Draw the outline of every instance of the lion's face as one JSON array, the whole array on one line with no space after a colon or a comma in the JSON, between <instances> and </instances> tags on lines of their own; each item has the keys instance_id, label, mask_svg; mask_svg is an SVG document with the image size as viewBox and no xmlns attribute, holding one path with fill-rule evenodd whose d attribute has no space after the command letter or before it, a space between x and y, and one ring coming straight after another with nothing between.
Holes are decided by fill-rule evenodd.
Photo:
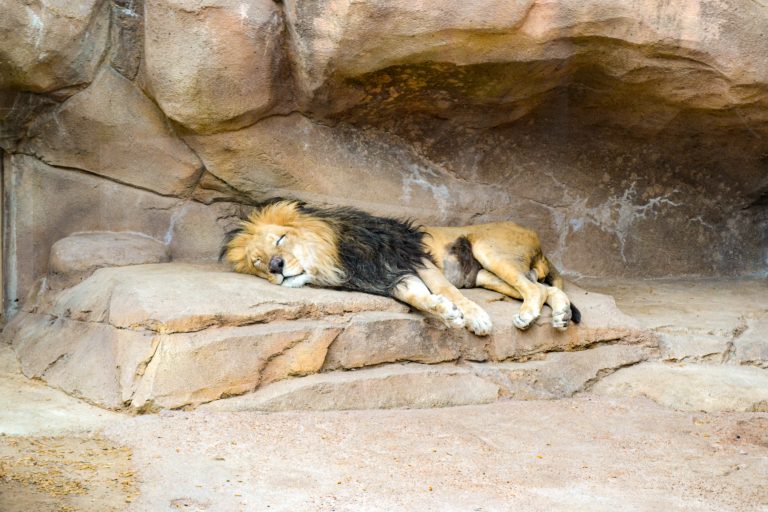
<instances>
[{"instance_id":1,"label":"lion's face","mask_svg":"<svg viewBox=\"0 0 768 512\"><path fill-rule=\"evenodd\" d=\"M273 284L294 287L304 285L312 280L303 262L305 256L299 233L295 229L287 227L274 225L258 226L249 233L243 233L236 236L230 244L230 249L227 254L230 261L235 264L237 271L253 274L268 280Z\"/></svg>"},{"instance_id":2,"label":"lion's face","mask_svg":"<svg viewBox=\"0 0 768 512\"><path fill-rule=\"evenodd\" d=\"M309 283L325 286L337 286L344 275L338 262L336 233L328 223L301 210L296 202L282 201L262 208L252 213L247 221L242 222L239 232L227 245L225 250L226 258L238 272L256 275L278 285L290 287L299 287Z\"/></svg>"}]
</instances>

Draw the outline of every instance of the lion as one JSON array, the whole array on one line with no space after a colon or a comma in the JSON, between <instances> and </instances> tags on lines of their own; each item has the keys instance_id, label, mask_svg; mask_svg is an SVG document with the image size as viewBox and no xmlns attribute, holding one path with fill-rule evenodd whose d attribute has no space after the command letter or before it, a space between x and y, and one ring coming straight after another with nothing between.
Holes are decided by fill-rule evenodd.
<instances>
[{"instance_id":1,"label":"lion","mask_svg":"<svg viewBox=\"0 0 768 512\"><path fill-rule=\"evenodd\" d=\"M552 326L564 331L570 322L579 323L581 315L563 291L563 281L559 273L543 254L537 234L512 222L499 222L459 227L426 227L392 218L375 216L350 207L314 207L300 201L276 199L258 205L238 229L230 233L221 253L237 272L258 276L275 285L297 288L306 285L344 289L394 297L418 310L437 317L450 327L467 329L479 336L491 334L492 322L487 312L460 292L459 288L483 287L524 302L513 320L514 325L521 330L529 328L539 316L545 303L552 308Z\"/></svg>"}]
</instances>

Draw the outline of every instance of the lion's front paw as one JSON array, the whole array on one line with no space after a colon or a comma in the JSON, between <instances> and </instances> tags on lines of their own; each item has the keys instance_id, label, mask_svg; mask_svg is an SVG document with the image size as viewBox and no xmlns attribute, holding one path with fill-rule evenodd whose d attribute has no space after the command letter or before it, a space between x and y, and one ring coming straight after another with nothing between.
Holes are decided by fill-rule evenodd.
<instances>
[{"instance_id":1,"label":"lion's front paw","mask_svg":"<svg viewBox=\"0 0 768 512\"><path fill-rule=\"evenodd\" d=\"M465 327L478 336L484 336L489 335L492 329L492 322L490 316L485 310L475 303L467 300L461 307L464 318Z\"/></svg>"},{"instance_id":2,"label":"lion's front paw","mask_svg":"<svg viewBox=\"0 0 768 512\"><path fill-rule=\"evenodd\" d=\"M514 325L519 329L524 330L528 329L533 323L536 320L537 316L529 312L521 312L514 315L512 320Z\"/></svg>"},{"instance_id":3,"label":"lion's front paw","mask_svg":"<svg viewBox=\"0 0 768 512\"><path fill-rule=\"evenodd\" d=\"M448 327L455 328L462 328L464 325L464 319L462 313L456 305L444 296L436 294L433 294L430 299L429 311L439 317Z\"/></svg>"}]
</instances>

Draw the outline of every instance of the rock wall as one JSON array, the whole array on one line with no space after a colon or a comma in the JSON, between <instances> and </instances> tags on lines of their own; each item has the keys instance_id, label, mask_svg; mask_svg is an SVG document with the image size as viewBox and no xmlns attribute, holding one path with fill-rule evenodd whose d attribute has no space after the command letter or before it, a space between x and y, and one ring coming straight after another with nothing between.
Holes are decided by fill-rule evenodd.
<instances>
[{"instance_id":1,"label":"rock wall","mask_svg":"<svg viewBox=\"0 0 768 512\"><path fill-rule=\"evenodd\" d=\"M410 216L424 223L464 223L509 218L537 229L553 258L568 274L592 276L730 275L764 273L768 262L768 75L768 7L749 0L621 1L611 0L433 2L318 0L96 0L77 2L0 0L0 146L4 151L4 278L8 305L22 298L47 270L49 248L57 240L77 231L138 231L165 243L173 259L213 260L223 232L250 203L275 195L363 207L377 213Z\"/></svg>"}]
</instances>

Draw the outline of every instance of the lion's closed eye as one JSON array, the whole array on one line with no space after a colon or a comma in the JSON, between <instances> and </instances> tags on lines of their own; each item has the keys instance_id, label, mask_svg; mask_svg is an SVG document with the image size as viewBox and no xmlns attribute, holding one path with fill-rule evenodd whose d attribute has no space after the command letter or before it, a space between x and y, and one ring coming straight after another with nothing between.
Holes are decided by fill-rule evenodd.
<instances>
[{"instance_id":1,"label":"lion's closed eye","mask_svg":"<svg viewBox=\"0 0 768 512\"><path fill-rule=\"evenodd\" d=\"M275 244L278 247L284 243L286 236L287 235L281 235L283 236L279 237Z\"/></svg>"}]
</instances>

